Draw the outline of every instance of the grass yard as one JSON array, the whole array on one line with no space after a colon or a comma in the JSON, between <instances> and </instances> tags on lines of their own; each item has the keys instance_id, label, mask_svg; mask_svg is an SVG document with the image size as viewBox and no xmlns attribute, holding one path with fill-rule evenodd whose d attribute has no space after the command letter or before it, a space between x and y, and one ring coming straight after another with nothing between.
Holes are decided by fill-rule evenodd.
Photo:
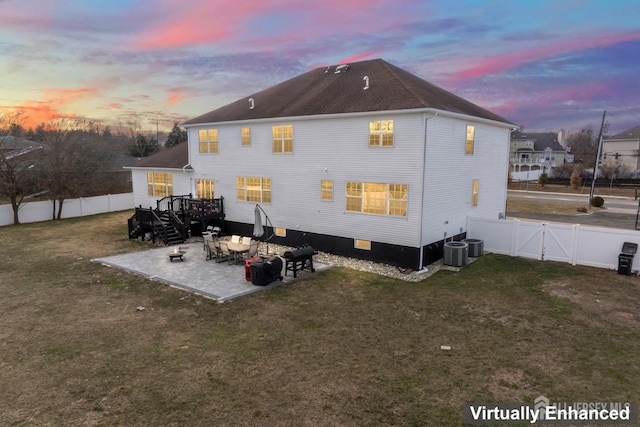
<instances>
[{"instance_id":1,"label":"grass yard","mask_svg":"<svg viewBox=\"0 0 640 427\"><path fill-rule=\"evenodd\" d=\"M0 425L157 425L312 426L461 425L464 401L531 401L542 394L554 401L637 401L640 392L640 279L636 276L621 276L612 271L487 254L458 272L441 271L417 284L337 267L307 279L222 304L92 262L91 258L147 248L147 244L127 240L126 221L130 211L85 218L0 228L2 259L0 266ZM440 345L451 345L451 351L441 351Z\"/></svg>"}]
</instances>

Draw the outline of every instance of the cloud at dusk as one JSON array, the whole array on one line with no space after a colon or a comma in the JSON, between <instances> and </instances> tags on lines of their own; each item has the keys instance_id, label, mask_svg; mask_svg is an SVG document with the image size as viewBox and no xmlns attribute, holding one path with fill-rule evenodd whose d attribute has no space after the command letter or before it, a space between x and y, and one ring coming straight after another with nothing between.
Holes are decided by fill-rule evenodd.
<instances>
[{"instance_id":1,"label":"cloud at dusk","mask_svg":"<svg viewBox=\"0 0 640 427\"><path fill-rule=\"evenodd\" d=\"M161 116L168 126L178 119L193 117L317 67L381 58L532 130L576 129L593 122L607 109L612 130L624 130L640 123L638 72L640 68L640 3L621 0L542 0L534 2L510 2L499 0L329 0L322 2L283 0L244 2L229 0L158 0L152 5L131 0L60 1L44 0L0 0L0 110L21 108L34 124L61 116L85 117L106 123L137 115L150 118L144 126L155 126Z\"/></svg>"}]
</instances>

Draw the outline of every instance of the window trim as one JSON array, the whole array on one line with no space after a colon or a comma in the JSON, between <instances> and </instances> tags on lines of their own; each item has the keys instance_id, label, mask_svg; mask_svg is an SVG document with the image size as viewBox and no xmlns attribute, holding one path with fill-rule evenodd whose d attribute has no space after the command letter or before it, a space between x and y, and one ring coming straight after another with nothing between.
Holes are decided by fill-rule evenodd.
<instances>
[{"instance_id":1,"label":"window trim","mask_svg":"<svg viewBox=\"0 0 640 427\"><path fill-rule=\"evenodd\" d=\"M173 194L173 174L169 172L157 172L147 171L147 179L148 197L167 197ZM164 176L163 177L163 182L157 182L155 178L160 175ZM163 188L162 192L158 191L158 188Z\"/></svg>"},{"instance_id":2,"label":"window trim","mask_svg":"<svg viewBox=\"0 0 640 427\"><path fill-rule=\"evenodd\" d=\"M196 188L196 198L201 199L214 199L215 197L215 180L211 179L200 178L196 178L195 180ZM205 184L210 184L212 188L211 195L211 197L203 197L203 196L199 191L199 185L200 183Z\"/></svg>"},{"instance_id":3,"label":"window trim","mask_svg":"<svg viewBox=\"0 0 640 427\"><path fill-rule=\"evenodd\" d=\"M249 127L241 127L241 146L251 146L251 128ZM247 131L245 135L245 130Z\"/></svg>"},{"instance_id":4,"label":"window trim","mask_svg":"<svg viewBox=\"0 0 640 427\"><path fill-rule=\"evenodd\" d=\"M465 146L465 154L474 154L475 138L475 126L473 125L467 125L466 127Z\"/></svg>"},{"instance_id":5,"label":"window trim","mask_svg":"<svg viewBox=\"0 0 640 427\"><path fill-rule=\"evenodd\" d=\"M474 206L478 206L479 185L479 180L477 179L473 179L472 184L472 201L471 205Z\"/></svg>"},{"instance_id":6,"label":"window trim","mask_svg":"<svg viewBox=\"0 0 640 427\"><path fill-rule=\"evenodd\" d=\"M333 180L321 180L321 201L325 202L334 200L334 185ZM330 188L325 188L325 184L330 184Z\"/></svg>"},{"instance_id":7,"label":"window trim","mask_svg":"<svg viewBox=\"0 0 640 427\"><path fill-rule=\"evenodd\" d=\"M269 177L241 176L236 176L236 201L242 202L259 203L272 203L272 179ZM247 179L259 179L260 181L259 188L260 200L248 200L247 195ZM268 194L268 198L264 196ZM242 183L242 185L238 184Z\"/></svg>"},{"instance_id":8,"label":"window trim","mask_svg":"<svg viewBox=\"0 0 640 427\"><path fill-rule=\"evenodd\" d=\"M354 247L355 249L366 250L370 251L371 249L372 242L370 240L354 238Z\"/></svg>"},{"instance_id":9,"label":"window trim","mask_svg":"<svg viewBox=\"0 0 640 427\"><path fill-rule=\"evenodd\" d=\"M210 129L198 129L198 142L199 148L198 152L201 154L219 154L219 130L216 128L212 128ZM201 132L206 132L207 138L205 139L201 139ZM207 151L202 151L203 144L207 144ZM211 132L215 132L215 138L209 138Z\"/></svg>"},{"instance_id":10,"label":"window trim","mask_svg":"<svg viewBox=\"0 0 640 427\"><path fill-rule=\"evenodd\" d=\"M371 147L395 147L395 124L393 119L388 120L369 120L369 140L368 145ZM391 130L385 132L384 127L385 122L386 123L391 125ZM385 143L385 135L390 136L391 144ZM372 126L377 123L379 130L372 130Z\"/></svg>"},{"instance_id":11,"label":"window trim","mask_svg":"<svg viewBox=\"0 0 640 427\"><path fill-rule=\"evenodd\" d=\"M360 181L345 181L345 210L346 212L402 218L407 218L408 214L408 184L392 183L366 182ZM367 184L374 185L385 185L385 213L381 213L365 211L366 190ZM391 186L399 186L404 187L405 198L392 198ZM404 203L404 215L391 213L392 209L390 209L392 205L396 205L397 210L397 203ZM355 208L355 203L359 203L359 210L350 209L350 205Z\"/></svg>"},{"instance_id":12,"label":"window trim","mask_svg":"<svg viewBox=\"0 0 640 427\"><path fill-rule=\"evenodd\" d=\"M287 125L272 125L272 154L293 154L294 150L294 143L293 124ZM291 151L286 150L286 143L290 140L291 142ZM279 128L280 136L276 139L276 129ZM289 138L286 137L286 132L289 128L291 137ZM276 145L278 145L279 150L276 150Z\"/></svg>"}]
</instances>

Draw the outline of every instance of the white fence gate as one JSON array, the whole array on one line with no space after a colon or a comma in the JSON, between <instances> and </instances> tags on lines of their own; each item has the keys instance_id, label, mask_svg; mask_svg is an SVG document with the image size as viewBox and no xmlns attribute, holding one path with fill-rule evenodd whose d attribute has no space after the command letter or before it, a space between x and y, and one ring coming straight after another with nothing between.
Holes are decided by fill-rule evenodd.
<instances>
[{"instance_id":1,"label":"white fence gate","mask_svg":"<svg viewBox=\"0 0 640 427\"><path fill-rule=\"evenodd\" d=\"M618 257L625 242L632 242L640 245L640 231L590 226L538 222L518 220L496 220L473 218L467 218L467 238L483 239L485 251L513 256L518 256L543 260L550 260L602 268L617 269L618 265ZM634 258L632 270L640 270L640 255Z\"/></svg>"}]
</instances>

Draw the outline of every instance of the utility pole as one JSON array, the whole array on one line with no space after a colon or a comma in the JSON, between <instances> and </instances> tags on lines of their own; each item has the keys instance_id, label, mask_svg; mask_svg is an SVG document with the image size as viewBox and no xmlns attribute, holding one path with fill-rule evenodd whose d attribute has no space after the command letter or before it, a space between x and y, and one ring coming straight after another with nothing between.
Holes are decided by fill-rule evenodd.
<instances>
[{"instance_id":1,"label":"utility pole","mask_svg":"<svg viewBox=\"0 0 640 427\"><path fill-rule=\"evenodd\" d=\"M598 172L598 165L600 160L602 148L603 138L603 134L605 122L606 110L603 113L602 121L599 133L597 151L594 165L593 174L590 193L588 200L589 207L591 207L591 203L594 196L595 184Z\"/></svg>"}]
</instances>

